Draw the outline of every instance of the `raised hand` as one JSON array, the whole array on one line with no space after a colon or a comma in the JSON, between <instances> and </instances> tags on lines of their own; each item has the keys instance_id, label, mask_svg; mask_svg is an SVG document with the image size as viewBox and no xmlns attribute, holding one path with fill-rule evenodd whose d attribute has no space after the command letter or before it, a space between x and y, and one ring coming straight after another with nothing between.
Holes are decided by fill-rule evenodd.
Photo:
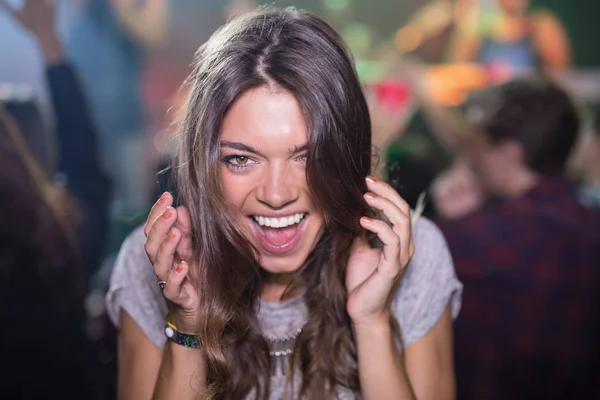
<instances>
[{"instance_id":1,"label":"raised hand","mask_svg":"<svg viewBox=\"0 0 600 400\"><path fill-rule=\"evenodd\" d=\"M6 3L6 0L0 0L0 8L4 9L11 16L21 25L33 34L37 41L48 65L58 64L64 61L64 54L63 49L57 37L55 27L55 0L25 0L23 6L20 10L16 10Z\"/></svg>"},{"instance_id":2,"label":"raised hand","mask_svg":"<svg viewBox=\"0 0 600 400\"><path fill-rule=\"evenodd\" d=\"M390 222L392 226L381 220L363 217L360 221L362 227L376 234L383 244L381 249L371 248L364 237L357 238L353 245L348 263L346 277L346 286L348 293L347 312L355 324L369 324L375 322L389 323L391 301L404 270L414 253L414 247L411 231L410 209L408 205L391 186L382 181L369 177L367 183L370 192L365 195L365 199L371 207L381 211Z\"/></svg>"},{"instance_id":3,"label":"raised hand","mask_svg":"<svg viewBox=\"0 0 600 400\"><path fill-rule=\"evenodd\" d=\"M17 21L25 28L37 36L41 36L49 34L54 34L55 28L55 0L25 0L23 6L19 11L7 4L6 0L0 0L0 6L6 10Z\"/></svg>"},{"instance_id":4,"label":"raised hand","mask_svg":"<svg viewBox=\"0 0 600 400\"><path fill-rule=\"evenodd\" d=\"M152 208L144 228L144 232L147 238L145 245L145 250L154 268L154 272L157 277L157 282L163 289L163 293L168 302L171 322L182 332L193 333L196 328L196 322L199 314L200 300L196 286L192 281L191 268L197 269L197 263L192 260L191 233L191 224L188 212L184 207L172 208L173 198L169 193L164 193Z\"/></svg>"}]
</instances>

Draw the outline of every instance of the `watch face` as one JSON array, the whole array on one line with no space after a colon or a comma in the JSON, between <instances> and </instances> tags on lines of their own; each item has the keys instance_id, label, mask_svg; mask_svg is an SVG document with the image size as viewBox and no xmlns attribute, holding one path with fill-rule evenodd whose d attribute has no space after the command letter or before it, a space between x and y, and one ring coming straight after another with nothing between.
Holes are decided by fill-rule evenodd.
<instances>
[{"instance_id":1,"label":"watch face","mask_svg":"<svg viewBox=\"0 0 600 400\"><path fill-rule=\"evenodd\" d=\"M170 327L166 327L165 329L165 333L168 338L172 338L173 337L175 333L173 329Z\"/></svg>"}]
</instances>

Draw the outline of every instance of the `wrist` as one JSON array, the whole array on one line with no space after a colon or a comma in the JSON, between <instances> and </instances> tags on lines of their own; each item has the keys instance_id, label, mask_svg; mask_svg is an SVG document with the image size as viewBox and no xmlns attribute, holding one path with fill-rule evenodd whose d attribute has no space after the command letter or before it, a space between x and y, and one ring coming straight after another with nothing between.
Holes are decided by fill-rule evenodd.
<instances>
[{"instance_id":1,"label":"wrist","mask_svg":"<svg viewBox=\"0 0 600 400\"><path fill-rule=\"evenodd\" d=\"M381 336L391 334L391 330L390 319L389 315L383 316L377 318L373 318L357 320L352 320L352 326L356 336L362 336L366 335L371 336Z\"/></svg>"},{"instance_id":2,"label":"wrist","mask_svg":"<svg viewBox=\"0 0 600 400\"><path fill-rule=\"evenodd\" d=\"M187 348L198 349L202 347L201 340L199 335L180 330L180 328L167 316L165 323L164 332L168 340L174 343Z\"/></svg>"},{"instance_id":3,"label":"wrist","mask_svg":"<svg viewBox=\"0 0 600 400\"><path fill-rule=\"evenodd\" d=\"M34 32L34 35L36 38L41 51L43 54L46 64L51 65L58 64L64 61L64 53L63 48L57 36L53 31L42 30Z\"/></svg>"}]
</instances>

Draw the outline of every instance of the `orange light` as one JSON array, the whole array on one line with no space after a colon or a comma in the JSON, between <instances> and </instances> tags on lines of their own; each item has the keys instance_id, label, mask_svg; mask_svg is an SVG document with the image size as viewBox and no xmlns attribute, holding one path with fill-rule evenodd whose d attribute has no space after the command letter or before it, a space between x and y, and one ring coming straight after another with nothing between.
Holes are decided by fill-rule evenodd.
<instances>
[{"instance_id":1,"label":"orange light","mask_svg":"<svg viewBox=\"0 0 600 400\"><path fill-rule=\"evenodd\" d=\"M408 25L400 29L399 29L395 37L395 44L398 49L403 52L410 52L416 50L421 44L423 39L420 30L415 27L411 25Z\"/></svg>"}]
</instances>

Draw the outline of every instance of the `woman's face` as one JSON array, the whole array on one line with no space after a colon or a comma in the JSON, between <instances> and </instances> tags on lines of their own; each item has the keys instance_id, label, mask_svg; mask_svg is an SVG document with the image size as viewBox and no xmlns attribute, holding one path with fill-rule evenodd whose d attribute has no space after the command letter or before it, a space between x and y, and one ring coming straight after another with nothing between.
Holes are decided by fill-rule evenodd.
<instances>
[{"instance_id":1,"label":"woman's face","mask_svg":"<svg viewBox=\"0 0 600 400\"><path fill-rule=\"evenodd\" d=\"M222 188L225 197L250 241L259 251L261 258L261 267L273 274L294 272L299 269L318 240L324 224L324 217L316 208L309 192L306 175L306 147L308 140L307 128L299 105L293 95L282 90L275 91L265 86L245 92L232 106L223 120L220 149Z\"/></svg>"}]
</instances>

